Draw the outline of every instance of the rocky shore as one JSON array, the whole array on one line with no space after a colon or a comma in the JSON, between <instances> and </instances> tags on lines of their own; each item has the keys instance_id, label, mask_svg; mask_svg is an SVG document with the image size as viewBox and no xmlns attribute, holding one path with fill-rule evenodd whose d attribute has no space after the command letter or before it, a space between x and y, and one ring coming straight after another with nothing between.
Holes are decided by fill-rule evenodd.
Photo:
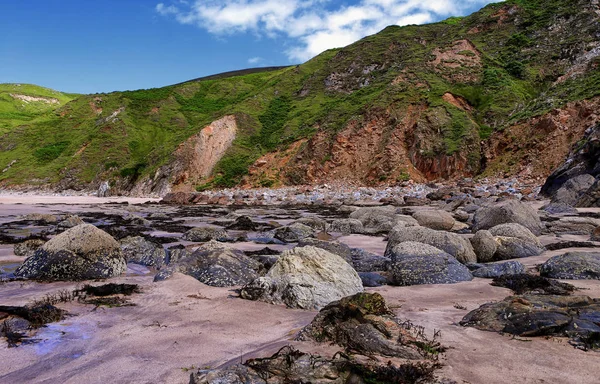
<instances>
[{"instance_id":1,"label":"rocky shore","mask_svg":"<svg viewBox=\"0 0 600 384\"><path fill-rule=\"evenodd\" d=\"M69 381L110 382L282 383L291 378L323 383L366 382L523 382L545 380L596 382L595 366L600 330L600 263L600 211L595 208L579 208L545 199L535 182L511 180L462 181L443 184L413 184L381 189L328 186L254 190L233 190L171 195L162 200L60 196L11 195L0 197L0 267L2 278L0 298L0 330L7 342L0 347L0 357L9 363L0 370L0 381L20 382Z\"/></svg>"}]
</instances>

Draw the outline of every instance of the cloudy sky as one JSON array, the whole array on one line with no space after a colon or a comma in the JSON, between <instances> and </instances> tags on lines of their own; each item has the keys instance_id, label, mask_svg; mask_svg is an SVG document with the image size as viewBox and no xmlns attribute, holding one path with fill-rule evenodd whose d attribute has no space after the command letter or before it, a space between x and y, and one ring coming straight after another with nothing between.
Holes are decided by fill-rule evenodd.
<instances>
[{"instance_id":1,"label":"cloudy sky","mask_svg":"<svg viewBox=\"0 0 600 384\"><path fill-rule=\"evenodd\" d=\"M109 0L91 2L78 0L22 0L0 2L0 82L23 82L39 84L65 91L86 93L157 87L211 74L248 67L295 64L303 62L327 49L347 45L365 36L376 33L388 25L420 24L438 21L451 16L466 15L493 1L485 0L357 0L353 1L323 0Z\"/></svg>"}]
</instances>

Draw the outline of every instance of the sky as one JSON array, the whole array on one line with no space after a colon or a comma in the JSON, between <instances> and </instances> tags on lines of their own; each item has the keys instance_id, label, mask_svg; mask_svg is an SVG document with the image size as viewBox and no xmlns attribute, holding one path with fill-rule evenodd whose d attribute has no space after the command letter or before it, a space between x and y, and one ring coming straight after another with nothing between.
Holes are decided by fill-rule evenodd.
<instances>
[{"instance_id":1,"label":"sky","mask_svg":"<svg viewBox=\"0 0 600 384\"><path fill-rule=\"evenodd\" d=\"M482 0L183 0L0 0L0 83L33 83L66 92L94 93L159 87L217 73L245 68L299 64L327 49L345 46L365 36L376 33L389 25L421 24L469 14L494 1Z\"/></svg>"}]
</instances>

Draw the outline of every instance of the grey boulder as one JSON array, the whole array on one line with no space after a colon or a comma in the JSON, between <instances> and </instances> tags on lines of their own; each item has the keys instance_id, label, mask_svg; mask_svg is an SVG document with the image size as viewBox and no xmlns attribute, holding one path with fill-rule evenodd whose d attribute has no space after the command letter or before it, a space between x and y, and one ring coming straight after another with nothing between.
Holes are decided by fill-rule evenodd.
<instances>
[{"instance_id":1,"label":"grey boulder","mask_svg":"<svg viewBox=\"0 0 600 384\"><path fill-rule=\"evenodd\" d=\"M515 200L511 199L489 206L481 208L475 212L473 226L474 232L484 229L489 229L501 224L510 223L518 223L530 230L534 235L539 236L545 228L542 223L536 211L530 206Z\"/></svg>"},{"instance_id":2,"label":"grey boulder","mask_svg":"<svg viewBox=\"0 0 600 384\"><path fill-rule=\"evenodd\" d=\"M390 275L389 280L389 285L405 286L427 284L449 284L472 280L472 276L467 267L459 262L449 254L437 248L426 244L415 242L404 242L392 248L389 270Z\"/></svg>"},{"instance_id":3,"label":"grey boulder","mask_svg":"<svg viewBox=\"0 0 600 384\"><path fill-rule=\"evenodd\" d=\"M445 211L439 210L425 210L421 211L418 211L413 214L413 216L421 226L436 230L444 230L448 231L452 229L455 223L455 220L451 214Z\"/></svg>"},{"instance_id":4,"label":"grey boulder","mask_svg":"<svg viewBox=\"0 0 600 384\"><path fill-rule=\"evenodd\" d=\"M127 262L148 266L160 267L166 263L166 258L167 254L164 248L160 245L146 240L140 236L130 236L120 240L122 252Z\"/></svg>"},{"instance_id":5,"label":"grey boulder","mask_svg":"<svg viewBox=\"0 0 600 384\"><path fill-rule=\"evenodd\" d=\"M108 278L118 276L126 271L126 263L119 244L112 236L90 224L83 224L72 228L58 235L43 245L14 272L16 276L33 279L53 281L75 281Z\"/></svg>"},{"instance_id":6,"label":"grey boulder","mask_svg":"<svg viewBox=\"0 0 600 384\"><path fill-rule=\"evenodd\" d=\"M356 293L363 291L362 281L355 270L345 261L341 257L322 249L310 246L298 247L283 252L277 261L265 276L259 278L244 286L241 292L241 297L245 299L263 301L275 304L284 304L291 308L314 309L319 309L331 302Z\"/></svg>"},{"instance_id":7,"label":"grey boulder","mask_svg":"<svg viewBox=\"0 0 600 384\"><path fill-rule=\"evenodd\" d=\"M493 264L471 264L467 266L471 271L474 277L485 278L493 278L506 275L515 275L525 273L525 268L523 264L517 261L509 261L501 263Z\"/></svg>"},{"instance_id":8,"label":"grey boulder","mask_svg":"<svg viewBox=\"0 0 600 384\"><path fill-rule=\"evenodd\" d=\"M195 242L206 242L212 240L222 241L226 241L231 240L226 230L222 228L216 227L196 227L189 230L183 235L183 239L188 241Z\"/></svg>"},{"instance_id":9,"label":"grey boulder","mask_svg":"<svg viewBox=\"0 0 600 384\"><path fill-rule=\"evenodd\" d=\"M464 264L477 262L477 257L470 242L464 237L458 234L442 231L438 231L423 227L403 227L397 226L390 232L388 242L384 256L391 257L392 251L395 246L403 242L412 241L427 244L442 250L454 257L460 262Z\"/></svg>"},{"instance_id":10,"label":"grey boulder","mask_svg":"<svg viewBox=\"0 0 600 384\"><path fill-rule=\"evenodd\" d=\"M596 252L569 252L562 255L554 256L540 266L540 275L546 277L558 279L581 280L589 280L591 279L600 280L600 253Z\"/></svg>"}]
</instances>

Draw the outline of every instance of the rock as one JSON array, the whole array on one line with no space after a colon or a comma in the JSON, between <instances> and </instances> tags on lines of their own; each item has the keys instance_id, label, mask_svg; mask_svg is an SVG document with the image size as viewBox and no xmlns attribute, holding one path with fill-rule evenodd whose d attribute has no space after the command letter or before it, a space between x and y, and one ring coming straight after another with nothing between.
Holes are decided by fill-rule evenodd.
<instances>
[{"instance_id":1,"label":"rock","mask_svg":"<svg viewBox=\"0 0 600 384\"><path fill-rule=\"evenodd\" d=\"M491 206L484 207L475 212L474 218L473 229L475 232L483 229L489 229L498 225L508 223L518 223L530 230L534 235L539 236L544 228L535 210L529 206L516 200L507 200Z\"/></svg>"},{"instance_id":2,"label":"rock","mask_svg":"<svg viewBox=\"0 0 600 384\"><path fill-rule=\"evenodd\" d=\"M496 252L494 256L494 260L506 260L518 258L522 258L540 255L543 251L543 248L541 248L535 244L528 241L513 237L509 237L495 236L494 238L498 245Z\"/></svg>"},{"instance_id":3,"label":"rock","mask_svg":"<svg viewBox=\"0 0 600 384\"><path fill-rule=\"evenodd\" d=\"M466 315L459 324L463 326L473 327L480 330L506 333L521 336L546 336L570 337L572 343L587 348L600 346L599 342L589 337L600 332L600 328L594 320L600 318L600 300L594 300L586 296L525 295L508 297L500 302L486 304Z\"/></svg>"},{"instance_id":4,"label":"rock","mask_svg":"<svg viewBox=\"0 0 600 384\"><path fill-rule=\"evenodd\" d=\"M282 241L288 243L294 242L298 242L299 240L315 236L315 231L310 227L306 225L299 223L294 223L290 225L282 227L276 229L274 233L274 238Z\"/></svg>"},{"instance_id":5,"label":"rock","mask_svg":"<svg viewBox=\"0 0 600 384\"><path fill-rule=\"evenodd\" d=\"M351 249L352 260L352 264L357 272L368 272L387 271L389 266L390 258L381 256L365 251L364 249L356 248Z\"/></svg>"},{"instance_id":6,"label":"rock","mask_svg":"<svg viewBox=\"0 0 600 384\"><path fill-rule=\"evenodd\" d=\"M175 193L169 193L164 196L160 202L161 204L176 205L185 205L192 204L192 200L194 199L194 195L189 193L183 192L177 192Z\"/></svg>"},{"instance_id":7,"label":"rock","mask_svg":"<svg viewBox=\"0 0 600 384\"><path fill-rule=\"evenodd\" d=\"M525 268L523 264L517 261L510 261L501 263L493 264L471 264L467 266L471 271L474 277L485 278L493 278L502 276L507 275L513 275L525 273Z\"/></svg>"},{"instance_id":8,"label":"rock","mask_svg":"<svg viewBox=\"0 0 600 384\"><path fill-rule=\"evenodd\" d=\"M438 231L423 227L401 227L397 226L390 232L387 246L384 255L391 258L392 249L397 245L403 242L412 241L431 245L448 253L459 261L464 264L477 262L477 258L469 240L457 234L442 231Z\"/></svg>"},{"instance_id":9,"label":"rock","mask_svg":"<svg viewBox=\"0 0 600 384\"><path fill-rule=\"evenodd\" d=\"M23 220L29 221L33 221L38 222L44 224L56 224L58 221L58 217L55 215L50 214L46 214L32 213L33 214L28 214L22 217Z\"/></svg>"},{"instance_id":10,"label":"rock","mask_svg":"<svg viewBox=\"0 0 600 384\"><path fill-rule=\"evenodd\" d=\"M440 230L444 230L448 231L452 229L455 223L455 219L453 218L451 214L445 211L437 210L425 210L421 211L418 211L412 215L417 221L420 225L431 229Z\"/></svg>"},{"instance_id":11,"label":"rock","mask_svg":"<svg viewBox=\"0 0 600 384\"><path fill-rule=\"evenodd\" d=\"M259 277L259 273L262 269L262 265L256 261L246 256L242 251L224 248L219 248L210 250L198 250L188 257L179 261L175 267L177 271L191 276L203 283L211 286L220 287L227 287L247 284Z\"/></svg>"},{"instance_id":12,"label":"rock","mask_svg":"<svg viewBox=\"0 0 600 384\"><path fill-rule=\"evenodd\" d=\"M339 232L345 234L361 233L364 231L362 222L356 219L334 219L329 226L329 232Z\"/></svg>"},{"instance_id":13,"label":"rock","mask_svg":"<svg viewBox=\"0 0 600 384\"><path fill-rule=\"evenodd\" d=\"M110 186L108 181L103 181L100 185L97 192L97 197L103 198L111 196L110 195Z\"/></svg>"},{"instance_id":14,"label":"rock","mask_svg":"<svg viewBox=\"0 0 600 384\"><path fill-rule=\"evenodd\" d=\"M191 374L189 384L290 384L294 383L335 384L380 383L450 383L444 379L437 379L434 373L441 366L433 361L422 360L413 362L404 362L399 366L392 364L384 364L375 358L364 358L343 353L337 353L330 359L317 355L302 352L291 346L286 346L270 357L264 358L249 359L242 364L227 365L221 368L205 370L201 369ZM415 340L416 344L435 350L432 342Z\"/></svg>"},{"instance_id":15,"label":"rock","mask_svg":"<svg viewBox=\"0 0 600 384\"><path fill-rule=\"evenodd\" d=\"M134 214L129 214L123 217L123 219L129 222L129 224L133 225L146 226L151 226L152 222L148 220L141 216Z\"/></svg>"},{"instance_id":16,"label":"rock","mask_svg":"<svg viewBox=\"0 0 600 384\"><path fill-rule=\"evenodd\" d=\"M234 230L240 230L253 231L257 229L258 228L258 224L257 224L251 220L248 216L238 216L233 223L227 226L227 229Z\"/></svg>"},{"instance_id":17,"label":"rock","mask_svg":"<svg viewBox=\"0 0 600 384\"><path fill-rule=\"evenodd\" d=\"M511 289L517 294L536 294L559 295L569 295L576 289L573 285L549 279L545 277L532 275L524 273L507 275L496 277L490 285L503 287Z\"/></svg>"},{"instance_id":18,"label":"rock","mask_svg":"<svg viewBox=\"0 0 600 384\"><path fill-rule=\"evenodd\" d=\"M180 260L185 258L191 256L192 252L187 249L184 246L180 245L169 248L167 253L168 255L168 263L166 264L172 264L176 263Z\"/></svg>"},{"instance_id":19,"label":"rock","mask_svg":"<svg viewBox=\"0 0 600 384\"><path fill-rule=\"evenodd\" d=\"M569 252L562 255L554 256L540 266L540 273L542 276L559 279L581 280L592 279L600 280L600 253L596 252Z\"/></svg>"},{"instance_id":20,"label":"rock","mask_svg":"<svg viewBox=\"0 0 600 384\"><path fill-rule=\"evenodd\" d=\"M364 287L379 287L387 284L387 278L379 273L375 272L358 272L358 274L361 279L362 283Z\"/></svg>"},{"instance_id":21,"label":"rock","mask_svg":"<svg viewBox=\"0 0 600 384\"><path fill-rule=\"evenodd\" d=\"M441 250L430 245L411 241L407 241L397 245L392 249L389 267L390 276L389 281L389 285L407 286L425 284L448 284L472 280L472 276L468 268L459 262L449 254Z\"/></svg>"},{"instance_id":22,"label":"rock","mask_svg":"<svg viewBox=\"0 0 600 384\"><path fill-rule=\"evenodd\" d=\"M253 300L258 300L276 304L282 303L292 308L319 309L331 302L350 295L363 291L362 281L355 270L340 257L322 249L309 246L299 247L283 252L278 260L265 276L257 279L245 286L241 291L242 298Z\"/></svg>"},{"instance_id":23,"label":"rock","mask_svg":"<svg viewBox=\"0 0 600 384\"><path fill-rule=\"evenodd\" d=\"M479 230L470 240L473 247L474 251L477 256L477 261L483 263L492 261L496 252L498 244L495 240L493 235L487 230Z\"/></svg>"},{"instance_id":24,"label":"rock","mask_svg":"<svg viewBox=\"0 0 600 384\"><path fill-rule=\"evenodd\" d=\"M575 206L578 207L600 207L600 180L597 180L582 196L578 201Z\"/></svg>"},{"instance_id":25,"label":"rock","mask_svg":"<svg viewBox=\"0 0 600 384\"><path fill-rule=\"evenodd\" d=\"M155 220L168 220L171 218L166 213L160 212L155 212L148 215L148 218Z\"/></svg>"},{"instance_id":26,"label":"rock","mask_svg":"<svg viewBox=\"0 0 600 384\"><path fill-rule=\"evenodd\" d=\"M29 257L33 255L39 248L45 244L45 240L35 239L30 239L32 240L27 240L21 243L14 244L14 254L17 256L22 256Z\"/></svg>"},{"instance_id":27,"label":"rock","mask_svg":"<svg viewBox=\"0 0 600 384\"><path fill-rule=\"evenodd\" d=\"M587 129L584 136L573 149L569 154L567 160L548 177L540 192L543 196L553 197L568 181L581 175L590 175L597 178L600 174L600 124L597 124Z\"/></svg>"},{"instance_id":28,"label":"rock","mask_svg":"<svg viewBox=\"0 0 600 384\"><path fill-rule=\"evenodd\" d=\"M328 304L315 317L312 322L301 330L296 339L304 341L311 340L321 343L333 343L342 347L346 350L365 355L378 355L411 359L422 359L422 355L416 345L417 343L410 342L407 330L403 328L388 307L383 297L377 293L359 293Z\"/></svg>"},{"instance_id":29,"label":"rock","mask_svg":"<svg viewBox=\"0 0 600 384\"><path fill-rule=\"evenodd\" d=\"M128 262L134 263L147 266L152 266L160 268L162 265L166 264L166 252L161 245L146 240L142 237L138 236L132 237L130 236L120 240L121 249L126 260Z\"/></svg>"},{"instance_id":30,"label":"rock","mask_svg":"<svg viewBox=\"0 0 600 384\"><path fill-rule=\"evenodd\" d=\"M578 213L577 209L570 205L560 202L552 202L542 208L545 212L555 215L572 215Z\"/></svg>"},{"instance_id":31,"label":"rock","mask_svg":"<svg viewBox=\"0 0 600 384\"><path fill-rule=\"evenodd\" d=\"M59 280L84 280L108 278L118 276L126 271L126 263L121 251L119 243L110 235L90 224L82 224L66 231L53 238L36 251L34 255L26 259L24 263L15 272L16 276L33 279L54 281Z\"/></svg>"},{"instance_id":32,"label":"rock","mask_svg":"<svg viewBox=\"0 0 600 384\"><path fill-rule=\"evenodd\" d=\"M398 224L399 219L396 213L396 208L392 206L384 206L382 207L367 207L361 208L351 213L349 218L359 220L362 224L365 230L372 233L388 233L394 226ZM415 226L416 224L416 220L410 218Z\"/></svg>"},{"instance_id":33,"label":"rock","mask_svg":"<svg viewBox=\"0 0 600 384\"><path fill-rule=\"evenodd\" d=\"M224 229L216 227L195 227L186 232L183 236L183 239L188 241L195 242L206 242L211 240L224 241L229 241L230 239L229 235Z\"/></svg>"},{"instance_id":34,"label":"rock","mask_svg":"<svg viewBox=\"0 0 600 384\"><path fill-rule=\"evenodd\" d=\"M406 207L407 206L424 206L428 205L429 201L428 199L424 198L420 198L412 196L405 196L404 198Z\"/></svg>"},{"instance_id":35,"label":"rock","mask_svg":"<svg viewBox=\"0 0 600 384\"><path fill-rule=\"evenodd\" d=\"M243 363L215 369L205 370L199 370L191 374L189 384L262 384L279 383L283 384L290 383L320 383L343 384L350 375L350 371L345 371L341 368L349 362L342 357L338 357L334 360L328 360L320 356L301 352L290 346L286 346L270 358L250 359Z\"/></svg>"},{"instance_id":36,"label":"rock","mask_svg":"<svg viewBox=\"0 0 600 384\"><path fill-rule=\"evenodd\" d=\"M493 258L496 260L504 260L534 256L540 255L544 249L537 237L526 228L519 224L513 223L497 225L489 230L497 244L497 248Z\"/></svg>"},{"instance_id":37,"label":"rock","mask_svg":"<svg viewBox=\"0 0 600 384\"><path fill-rule=\"evenodd\" d=\"M593 175L586 174L582 174L569 179L559 188L552 198L552 202L566 204L571 206L575 206L581 198L596 181Z\"/></svg>"},{"instance_id":38,"label":"rock","mask_svg":"<svg viewBox=\"0 0 600 384\"><path fill-rule=\"evenodd\" d=\"M465 223L464 223L456 221L455 222L453 226L450 230L451 232L462 233L467 234L465 233L470 233L470 226Z\"/></svg>"},{"instance_id":39,"label":"rock","mask_svg":"<svg viewBox=\"0 0 600 384\"><path fill-rule=\"evenodd\" d=\"M350 218L360 220L363 224L363 225L368 227L371 226L372 222L379 219L382 216L387 217L393 219L396 215L396 208L392 206L383 206L379 207L363 207L351 212L349 216Z\"/></svg>"},{"instance_id":40,"label":"rock","mask_svg":"<svg viewBox=\"0 0 600 384\"><path fill-rule=\"evenodd\" d=\"M470 214L463 210L458 209L460 210L455 211L453 215L453 218L458 221L463 222L467 222L470 218Z\"/></svg>"},{"instance_id":41,"label":"rock","mask_svg":"<svg viewBox=\"0 0 600 384\"><path fill-rule=\"evenodd\" d=\"M340 243L336 241L326 241L315 239L309 238L299 240L298 245L299 247L312 246L326 250L334 254L339 256L351 265L353 264L352 254L352 250L346 244Z\"/></svg>"},{"instance_id":42,"label":"rock","mask_svg":"<svg viewBox=\"0 0 600 384\"><path fill-rule=\"evenodd\" d=\"M298 220L296 222L310 227L316 231L327 231L328 227L328 225L326 221L325 220L318 217L314 217L310 216L312 217L305 217Z\"/></svg>"},{"instance_id":43,"label":"rock","mask_svg":"<svg viewBox=\"0 0 600 384\"><path fill-rule=\"evenodd\" d=\"M559 220L550 222L548 225L548 230L556 234L566 234L589 235L595 231L600 225L600 220L587 217L563 217Z\"/></svg>"},{"instance_id":44,"label":"rock","mask_svg":"<svg viewBox=\"0 0 600 384\"><path fill-rule=\"evenodd\" d=\"M72 228L78 225L85 224L85 223L79 216L75 215L67 215L63 220L58 223L58 227L62 229L65 229Z\"/></svg>"},{"instance_id":45,"label":"rock","mask_svg":"<svg viewBox=\"0 0 600 384\"><path fill-rule=\"evenodd\" d=\"M591 236L590 241L600 241L600 227L597 227L594 231Z\"/></svg>"}]
</instances>

